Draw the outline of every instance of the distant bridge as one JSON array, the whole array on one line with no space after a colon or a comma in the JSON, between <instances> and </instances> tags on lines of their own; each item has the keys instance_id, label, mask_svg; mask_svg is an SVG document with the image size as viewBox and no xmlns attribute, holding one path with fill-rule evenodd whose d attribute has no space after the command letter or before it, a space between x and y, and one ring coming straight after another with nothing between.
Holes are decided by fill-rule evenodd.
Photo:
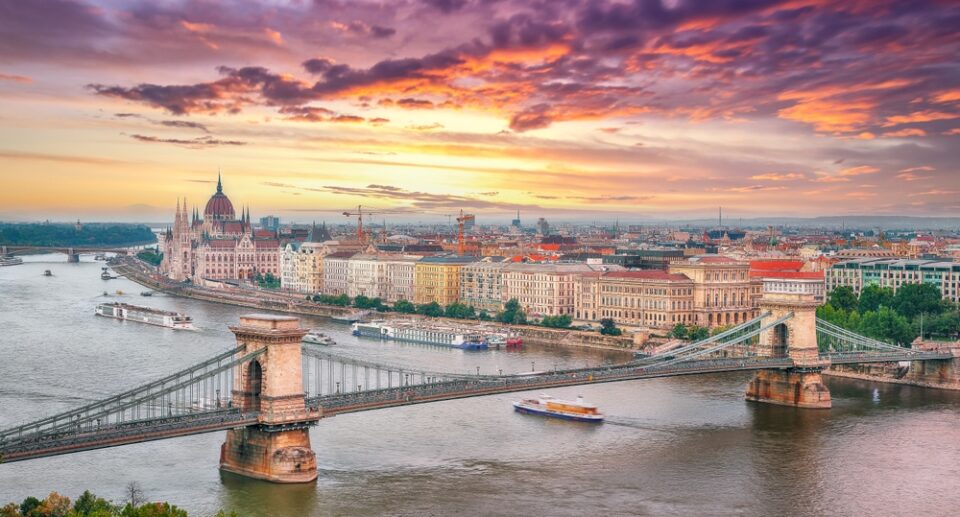
<instances>
[{"instance_id":1,"label":"distant bridge","mask_svg":"<svg viewBox=\"0 0 960 517\"><path fill-rule=\"evenodd\" d=\"M110 246L32 246L10 245L0 245L0 256L11 256L21 254L31 254L41 252L66 254L68 262L79 262L79 255L83 254L100 253L114 253L120 255L126 255L132 252L136 248L150 245L148 244L137 245L124 247Z\"/></svg>"}]
</instances>

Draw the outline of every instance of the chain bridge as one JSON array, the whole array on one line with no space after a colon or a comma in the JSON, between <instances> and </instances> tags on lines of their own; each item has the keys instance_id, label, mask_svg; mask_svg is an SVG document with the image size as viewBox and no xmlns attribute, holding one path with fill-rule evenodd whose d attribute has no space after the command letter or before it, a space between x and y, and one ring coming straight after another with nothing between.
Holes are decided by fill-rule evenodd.
<instances>
[{"instance_id":1,"label":"chain bridge","mask_svg":"<svg viewBox=\"0 0 960 517\"><path fill-rule=\"evenodd\" d=\"M13 462L74 452L225 430L227 437L221 448L221 469L274 482L308 482L317 477L315 454L311 449L308 428L323 419L340 414L470 397L569 386L676 376L743 371L757 372L745 390L747 400L806 408L830 408L830 393L821 381L821 371L830 365L909 361L913 364L931 363L949 366L948 371L958 372L956 350L916 350L893 345L856 334L815 317L816 301L806 293L765 293L760 316L709 338L615 365L525 373L435 371L389 364L343 355L327 347L300 343L305 332L295 317L263 315L242 316L238 325L232 327L238 346L173 374L122 393L39 420L0 430L0 462Z\"/></svg>"}]
</instances>

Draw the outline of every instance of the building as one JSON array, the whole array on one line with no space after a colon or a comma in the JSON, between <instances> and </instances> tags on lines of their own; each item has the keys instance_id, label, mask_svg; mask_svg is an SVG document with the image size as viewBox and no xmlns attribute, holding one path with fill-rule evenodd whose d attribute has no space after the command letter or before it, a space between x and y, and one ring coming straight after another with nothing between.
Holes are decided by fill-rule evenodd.
<instances>
[{"instance_id":1,"label":"building","mask_svg":"<svg viewBox=\"0 0 960 517\"><path fill-rule=\"evenodd\" d=\"M757 312L751 289L751 281L749 277L749 263L718 255L698 255L685 261L672 263L668 272L686 275L694 283L693 300L693 313L692 323L701 326L713 327L739 324L754 318Z\"/></svg>"},{"instance_id":2,"label":"building","mask_svg":"<svg viewBox=\"0 0 960 517\"><path fill-rule=\"evenodd\" d=\"M603 263L619 265L629 269L658 270L667 271L671 263L684 261L687 257L683 249L675 248L660 248L656 249L617 249L615 254L602 256Z\"/></svg>"},{"instance_id":3,"label":"building","mask_svg":"<svg viewBox=\"0 0 960 517\"><path fill-rule=\"evenodd\" d=\"M465 265L461 268L460 277L460 302L472 306L479 311L484 310L490 313L500 311L505 301L503 297L503 272L508 263L502 261L502 257L492 257Z\"/></svg>"},{"instance_id":4,"label":"building","mask_svg":"<svg viewBox=\"0 0 960 517\"><path fill-rule=\"evenodd\" d=\"M549 235L550 229L549 224L545 218L542 217L538 219L536 225L537 231L540 235L545 236Z\"/></svg>"},{"instance_id":5,"label":"building","mask_svg":"<svg viewBox=\"0 0 960 517\"><path fill-rule=\"evenodd\" d=\"M587 304L577 311L581 313L588 313L595 320L610 318L621 324L657 328L670 328L677 324L690 324L694 322L694 282L684 274L672 273L656 270L646 271L616 271L603 273L595 277L596 281L588 281L589 294L579 296L582 305L586 297Z\"/></svg>"},{"instance_id":6,"label":"building","mask_svg":"<svg viewBox=\"0 0 960 517\"><path fill-rule=\"evenodd\" d=\"M331 251L330 242L330 236L325 226L318 227L314 224L304 242L291 241L285 246L281 256L281 288L299 292L313 294L323 292L323 257Z\"/></svg>"},{"instance_id":7,"label":"building","mask_svg":"<svg viewBox=\"0 0 960 517\"><path fill-rule=\"evenodd\" d=\"M859 295L863 288L869 285L892 288L895 292L900 286L907 284L926 283L934 285L940 290L943 297L954 302L960 302L960 263L935 260L920 260L873 258L861 258L837 263L825 271L826 290L830 290L839 286L849 286Z\"/></svg>"},{"instance_id":8,"label":"building","mask_svg":"<svg viewBox=\"0 0 960 517\"><path fill-rule=\"evenodd\" d=\"M323 294L336 295L348 294L349 286L349 260L357 253L353 251L340 251L327 254L322 259Z\"/></svg>"},{"instance_id":9,"label":"building","mask_svg":"<svg viewBox=\"0 0 960 517\"><path fill-rule=\"evenodd\" d=\"M195 207L191 216L188 212L186 200L181 204L178 199L173 227L168 229L163 240L164 258L160 267L161 272L171 279L179 281L190 280L198 284L205 280L253 280L256 276L269 274L279 277L281 273L279 242L274 233L256 233L250 223L249 209L244 210L238 220L232 203L223 191L222 180L218 177L217 190L208 201L201 216Z\"/></svg>"},{"instance_id":10,"label":"building","mask_svg":"<svg viewBox=\"0 0 960 517\"><path fill-rule=\"evenodd\" d=\"M276 232L280 227L280 218L276 216L269 215L260 218L259 222L261 228L272 231Z\"/></svg>"},{"instance_id":11,"label":"building","mask_svg":"<svg viewBox=\"0 0 960 517\"><path fill-rule=\"evenodd\" d=\"M385 303L394 303L400 300L413 301L415 289L415 277L416 263L423 257L410 255L390 255L382 260L384 265L383 274L385 284L381 290L381 295Z\"/></svg>"},{"instance_id":12,"label":"building","mask_svg":"<svg viewBox=\"0 0 960 517\"><path fill-rule=\"evenodd\" d=\"M460 273L463 266L477 260L473 257L448 255L426 257L416 262L414 274L414 303L423 304L435 302L445 307L460 300Z\"/></svg>"},{"instance_id":13,"label":"building","mask_svg":"<svg viewBox=\"0 0 960 517\"><path fill-rule=\"evenodd\" d=\"M623 269L616 266L607 266L588 264L510 264L503 269L502 300L517 299L522 309L530 316L537 317L563 315L575 316L575 282L581 274L617 269Z\"/></svg>"}]
</instances>

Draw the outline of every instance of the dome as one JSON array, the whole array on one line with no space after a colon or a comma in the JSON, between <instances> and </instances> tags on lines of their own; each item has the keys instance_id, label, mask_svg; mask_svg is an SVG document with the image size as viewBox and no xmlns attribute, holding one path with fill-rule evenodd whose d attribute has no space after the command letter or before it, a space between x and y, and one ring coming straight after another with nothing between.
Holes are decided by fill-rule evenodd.
<instances>
[{"instance_id":1,"label":"dome","mask_svg":"<svg viewBox=\"0 0 960 517\"><path fill-rule=\"evenodd\" d=\"M235 211L230 199L222 192L222 183L218 177L217 191L208 201L204 210L204 219L212 221L216 220L223 221L235 220Z\"/></svg>"}]
</instances>

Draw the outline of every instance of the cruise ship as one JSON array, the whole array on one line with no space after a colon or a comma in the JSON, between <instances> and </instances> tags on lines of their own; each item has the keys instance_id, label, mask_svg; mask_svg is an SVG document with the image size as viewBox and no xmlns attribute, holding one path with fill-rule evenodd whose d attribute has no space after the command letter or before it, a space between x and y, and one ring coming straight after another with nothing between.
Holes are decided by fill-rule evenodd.
<instances>
[{"instance_id":1,"label":"cruise ship","mask_svg":"<svg viewBox=\"0 0 960 517\"><path fill-rule=\"evenodd\" d=\"M601 423L604 418L595 405L584 402L583 397L578 397L576 401L569 401L557 399L542 393L538 399L525 399L513 403L515 410L521 413L539 415L568 420L584 422Z\"/></svg>"},{"instance_id":2,"label":"cruise ship","mask_svg":"<svg viewBox=\"0 0 960 517\"><path fill-rule=\"evenodd\" d=\"M0 256L0 266L10 266L19 265L23 263L22 259L18 257L14 257Z\"/></svg>"},{"instance_id":3,"label":"cruise ship","mask_svg":"<svg viewBox=\"0 0 960 517\"><path fill-rule=\"evenodd\" d=\"M184 314L118 302L102 303L97 305L95 314L102 316L150 324L175 329L185 329L189 330L194 329L192 319Z\"/></svg>"},{"instance_id":4,"label":"cruise ship","mask_svg":"<svg viewBox=\"0 0 960 517\"><path fill-rule=\"evenodd\" d=\"M358 322L352 325L352 335L383 339L426 344L457 348L467 350L484 350L488 349L488 344L482 333L468 329L432 324L410 320Z\"/></svg>"}]
</instances>

